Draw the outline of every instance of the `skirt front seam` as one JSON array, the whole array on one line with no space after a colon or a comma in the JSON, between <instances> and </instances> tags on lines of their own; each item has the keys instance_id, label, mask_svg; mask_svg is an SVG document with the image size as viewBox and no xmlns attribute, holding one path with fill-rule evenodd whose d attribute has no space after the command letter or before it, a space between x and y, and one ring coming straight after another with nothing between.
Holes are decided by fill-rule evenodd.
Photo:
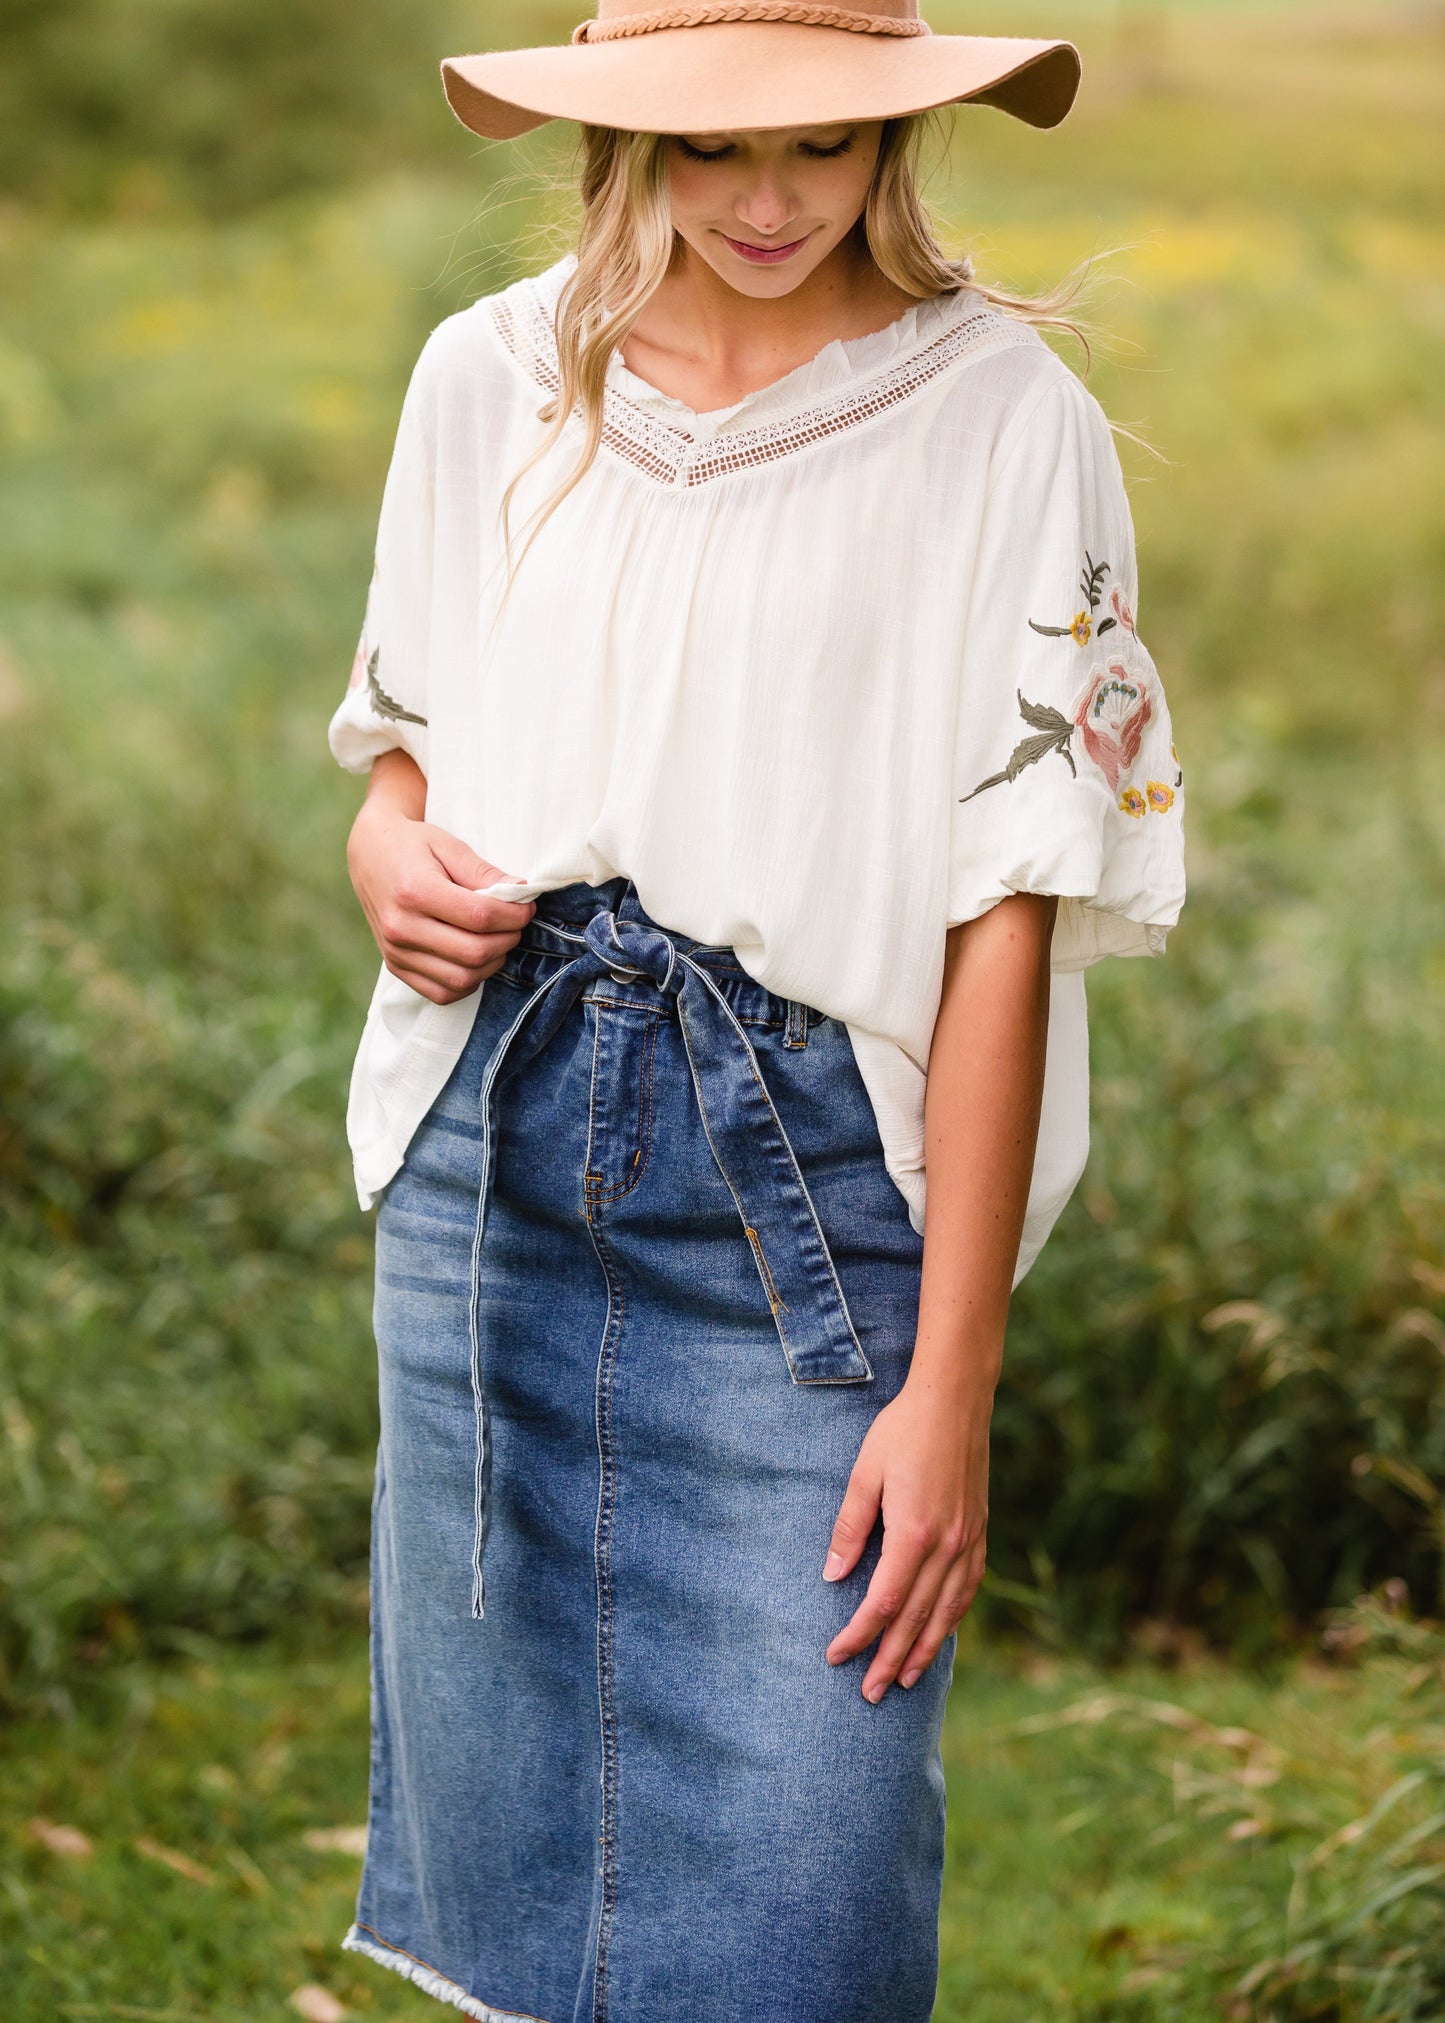
<instances>
[{"instance_id":1,"label":"skirt front seam","mask_svg":"<svg viewBox=\"0 0 1445 2023\"><path fill-rule=\"evenodd\" d=\"M604 1015L598 1011L593 1060L587 1155L587 1223L592 1245L607 1285L607 1314L598 1355L595 1397L595 1416L599 1474L594 1553L597 1600L597 1689L601 1770L600 1862L592 1998L592 2023L607 2023L608 1962L616 1907L619 1746L614 1685L614 1605L611 1546L616 1500L616 1456L612 1413L614 1377L626 1311L626 1292L600 1226L605 1194L594 1185L594 1154L600 1057L603 1053Z\"/></svg>"}]
</instances>

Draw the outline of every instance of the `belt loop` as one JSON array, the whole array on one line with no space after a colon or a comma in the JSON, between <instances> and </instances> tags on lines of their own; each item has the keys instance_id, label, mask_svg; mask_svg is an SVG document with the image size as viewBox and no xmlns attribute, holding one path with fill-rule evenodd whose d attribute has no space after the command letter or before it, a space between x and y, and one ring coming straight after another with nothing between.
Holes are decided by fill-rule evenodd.
<instances>
[{"instance_id":1,"label":"belt loop","mask_svg":"<svg viewBox=\"0 0 1445 2023\"><path fill-rule=\"evenodd\" d=\"M787 1005L787 1021L783 1047L790 1049L804 1049L808 1040L808 1007L800 1001L788 1000Z\"/></svg>"}]
</instances>

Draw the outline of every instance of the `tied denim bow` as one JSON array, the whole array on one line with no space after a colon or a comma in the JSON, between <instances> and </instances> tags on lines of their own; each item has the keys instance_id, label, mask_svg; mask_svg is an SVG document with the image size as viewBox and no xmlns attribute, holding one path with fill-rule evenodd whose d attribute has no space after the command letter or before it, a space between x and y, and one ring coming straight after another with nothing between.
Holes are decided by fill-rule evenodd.
<instances>
[{"instance_id":1,"label":"tied denim bow","mask_svg":"<svg viewBox=\"0 0 1445 2023\"><path fill-rule=\"evenodd\" d=\"M481 1077L482 1173L471 1261L469 1319L472 1386L477 1420L472 1615L484 1612L483 1558L489 1522L491 1452L482 1371L480 1330L482 1245L495 1175L496 1109L499 1086L547 1045L588 985L607 975L618 981L647 981L676 1005L698 1107L712 1152L737 1206L795 1384L834 1384L870 1381L873 1374L852 1324L834 1264L796 1158L743 1028L707 970L656 927L599 910L579 934L548 920L548 931L578 945L578 954L532 992L493 1050Z\"/></svg>"}]
</instances>

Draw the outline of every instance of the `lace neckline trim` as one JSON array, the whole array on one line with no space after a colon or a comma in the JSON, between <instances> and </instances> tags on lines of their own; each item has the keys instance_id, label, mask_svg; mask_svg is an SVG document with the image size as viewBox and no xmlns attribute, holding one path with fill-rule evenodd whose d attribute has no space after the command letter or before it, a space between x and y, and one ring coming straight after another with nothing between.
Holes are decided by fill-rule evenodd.
<instances>
[{"instance_id":1,"label":"lace neckline trim","mask_svg":"<svg viewBox=\"0 0 1445 2023\"><path fill-rule=\"evenodd\" d=\"M1039 342L1036 332L965 292L942 305L952 312L937 329L937 316L924 318L911 309L882 330L854 340L836 340L808 362L721 415L756 405L770 409L749 425L697 434L667 417L668 410L690 417L691 411L652 390L644 401L628 397L615 374L606 390L602 446L663 488L689 489L790 456L893 410L954 365L1014 344ZM552 307L542 284L557 277L557 269L504 290L486 305L501 345L544 393L554 397L560 386ZM851 369L819 388L815 369L824 360L836 369L840 351Z\"/></svg>"},{"instance_id":2,"label":"lace neckline trim","mask_svg":"<svg viewBox=\"0 0 1445 2023\"><path fill-rule=\"evenodd\" d=\"M936 335L968 306L967 293L918 300L881 328L855 337L830 339L812 356L773 381L715 409L698 411L634 373L617 353L610 362L611 383L633 403L674 419L674 425L693 436L712 436L738 413L776 412L807 402L819 393L856 380L897 359L924 338Z\"/></svg>"}]
</instances>

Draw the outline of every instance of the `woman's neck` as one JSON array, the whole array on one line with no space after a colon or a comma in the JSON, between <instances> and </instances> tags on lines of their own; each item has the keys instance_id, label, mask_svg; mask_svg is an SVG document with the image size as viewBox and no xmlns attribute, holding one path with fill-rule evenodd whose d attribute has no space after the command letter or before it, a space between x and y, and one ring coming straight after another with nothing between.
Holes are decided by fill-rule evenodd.
<instances>
[{"instance_id":1,"label":"woman's neck","mask_svg":"<svg viewBox=\"0 0 1445 2023\"><path fill-rule=\"evenodd\" d=\"M648 383L700 413L727 406L772 383L811 359L831 341L864 336L883 328L903 314L915 299L888 281L875 264L845 241L812 274L786 295L771 299L752 298L732 288L683 242L667 274L622 347L623 362Z\"/></svg>"}]
</instances>

